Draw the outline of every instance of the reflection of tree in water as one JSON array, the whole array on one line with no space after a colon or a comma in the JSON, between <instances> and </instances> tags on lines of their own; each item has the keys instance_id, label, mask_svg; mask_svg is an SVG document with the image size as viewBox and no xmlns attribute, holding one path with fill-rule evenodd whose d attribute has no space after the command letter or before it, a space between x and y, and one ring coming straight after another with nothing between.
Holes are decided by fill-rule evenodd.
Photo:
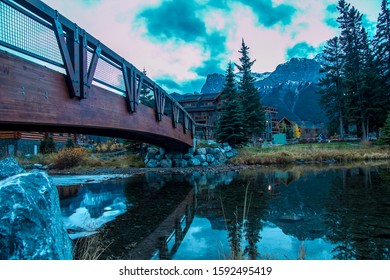
<instances>
[{"instance_id":1,"label":"reflection of tree in water","mask_svg":"<svg viewBox=\"0 0 390 280\"><path fill-rule=\"evenodd\" d=\"M264 212L267 207L267 200L264 191L264 183L259 182L260 178L256 177L254 181L249 182L244 179L239 179L226 186L220 188L221 207L222 207L228 233L228 239L230 243L232 259L242 259L246 254L249 259L255 259L261 256L256 246L260 239L260 232L262 228L262 219L264 215ZM243 251L242 248L244 240L246 244Z\"/></svg>"},{"instance_id":2,"label":"reflection of tree in water","mask_svg":"<svg viewBox=\"0 0 390 280\"><path fill-rule=\"evenodd\" d=\"M333 251L335 259L390 259L390 206L389 202L390 190L387 183L382 180L383 176L388 178L389 174L389 170L380 170L379 174L372 168L356 168L342 171L337 179L333 180L332 185L330 198L325 205L327 212L324 219L328 229L328 237L331 242L337 245Z\"/></svg>"}]
</instances>

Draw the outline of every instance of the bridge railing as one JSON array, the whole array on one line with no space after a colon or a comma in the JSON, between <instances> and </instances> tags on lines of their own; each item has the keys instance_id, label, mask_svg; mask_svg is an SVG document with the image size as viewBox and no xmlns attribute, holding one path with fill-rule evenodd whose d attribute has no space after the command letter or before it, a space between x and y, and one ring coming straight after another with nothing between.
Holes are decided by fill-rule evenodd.
<instances>
[{"instance_id":1,"label":"bridge railing","mask_svg":"<svg viewBox=\"0 0 390 280\"><path fill-rule=\"evenodd\" d=\"M172 120L172 124L174 128L181 124L185 133L190 132L194 137L195 127L195 122L185 109L162 88L133 65L76 24L65 17L58 12L39 0L0 0L0 45L19 53L52 66L65 73L69 92L71 98L87 99L92 83L99 85L113 92L124 96L129 113L135 113L140 102L140 95L143 90L153 91L155 106L156 120L161 122L163 115L169 115Z\"/></svg>"}]
</instances>

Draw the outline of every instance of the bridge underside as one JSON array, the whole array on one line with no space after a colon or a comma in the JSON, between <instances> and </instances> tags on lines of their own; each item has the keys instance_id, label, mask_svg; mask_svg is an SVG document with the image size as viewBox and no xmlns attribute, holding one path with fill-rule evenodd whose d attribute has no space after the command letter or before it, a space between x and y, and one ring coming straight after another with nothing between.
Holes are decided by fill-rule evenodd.
<instances>
[{"instance_id":1,"label":"bridge underside","mask_svg":"<svg viewBox=\"0 0 390 280\"><path fill-rule=\"evenodd\" d=\"M183 151L192 146L193 142L190 132L185 133L182 125L173 127L171 118L164 116L161 121L157 121L155 111L151 108L140 104L136 113L128 113L125 98L102 88L93 85L87 99L70 98L64 75L60 73L0 50L0 130L61 132L107 136L137 140L155 145L171 150Z\"/></svg>"}]
</instances>

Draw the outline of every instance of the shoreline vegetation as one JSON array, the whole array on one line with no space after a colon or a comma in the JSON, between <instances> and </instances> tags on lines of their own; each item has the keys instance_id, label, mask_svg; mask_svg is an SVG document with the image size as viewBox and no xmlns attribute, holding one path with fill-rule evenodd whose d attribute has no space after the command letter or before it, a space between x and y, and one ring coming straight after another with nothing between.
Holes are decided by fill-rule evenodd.
<instances>
[{"instance_id":1,"label":"shoreline vegetation","mask_svg":"<svg viewBox=\"0 0 390 280\"><path fill-rule=\"evenodd\" d=\"M23 157L17 158L18 162L25 167L30 168L34 168L34 164L38 164L49 167L48 173L54 175L91 174L95 175L108 173L117 174L121 173L126 174L134 174L152 171L167 173L184 174L198 171L207 170L207 172L222 172L226 170L233 170L271 166L284 167L293 165L344 164L350 164L364 162L385 161L390 159L390 146L384 146L353 142L334 142L332 143L319 143L288 145L263 148L261 147L245 147L238 149L238 156L229 160L227 164L206 167L166 168L146 168L142 156L129 153L125 151L112 153L92 153L82 148L74 148L61 150L60 152L46 155L41 154L27 158Z\"/></svg>"}]
</instances>

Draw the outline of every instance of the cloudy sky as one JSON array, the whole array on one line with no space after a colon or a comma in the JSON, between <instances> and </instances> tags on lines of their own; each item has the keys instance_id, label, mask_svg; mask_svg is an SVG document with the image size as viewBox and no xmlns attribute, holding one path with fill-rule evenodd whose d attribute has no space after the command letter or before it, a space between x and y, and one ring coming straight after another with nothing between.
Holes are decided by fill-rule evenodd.
<instances>
[{"instance_id":1,"label":"cloudy sky","mask_svg":"<svg viewBox=\"0 0 390 280\"><path fill-rule=\"evenodd\" d=\"M229 61L238 62L242 37L250 48L250 57L256 60L252 70L259 73L273 71L277 66L292 57L306 57L311 58L320 51L325 41L338 34L336 19L338 15L336 7L338 0L65 0L42 0L79 25L141 70L145 68L148 75L169 92L175 91L180 93L199 92L208 74L215 73L224 74ZM374 31L376 20L380 10L381 0L349 0L364 16L364 24L368 30Z\"/></svg>"}]
</instances>

